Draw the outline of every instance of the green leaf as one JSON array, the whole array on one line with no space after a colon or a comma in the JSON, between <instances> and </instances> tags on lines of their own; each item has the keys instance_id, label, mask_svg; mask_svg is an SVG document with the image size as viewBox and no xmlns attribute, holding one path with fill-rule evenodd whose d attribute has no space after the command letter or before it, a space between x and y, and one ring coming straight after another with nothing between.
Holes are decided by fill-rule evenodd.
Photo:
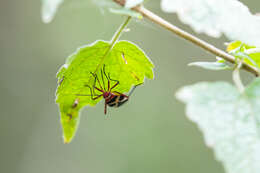
<instances>
[{"instance_id":1,"label":"green leaf","mask_svg":"<svg viewBox=\"0 0 260 173\"><path fill-rule=\"evenodd\" d=\"M254 46L245 44L240 41L233 41L235 42L228 43L227 47L227 51L234 56L238 58L242 59L248 64L255 67L259 68L260 64L260 50ZM258 51L253 51L256 50Z\"/></svg>"},{"instance_id":2,"label":"green leaf","mask_svg":"<svg viewBox=\"0 0 260 173\"><path fill-rule=\"evenodd\" d=\"M191 86L187 86L178 91L176 95L178 99L187 104L186 111L187 116L194 122L197 123L205 138L206 143L208 146L213 148L217 159L223 162L225 169L227 173L259 173L260 167L260 132L259 128L260 108L260 79L258 78L245 89L244 93L240 94L235 87L226 82L217 82L213 83L205 82L199 83Z\"/></svg>"},{"instance_id":3,"label":"green leaf","mask_svg":"<svg viewBox=\"0 0 260 173\"><path fill-rule=\"evenodd\" d=\"M220 37L223 33L231 40L240 40L245 43L257 46L260 46L260 21L259 23L260 17L251 13L248 7L240 1L236 0L199 0L191 2L190 0L161 0L161 6L163 11L173 13L177 13L179 18L182 22L191 26L196 32L201 33L205 33L213 37Z\"/></svg>"},{"instance_id":4,"label":"green leaf","mask_svg":"<svg viewBox=\"0 0 260 173\"><path fill-rule=\"evenodd\" d=\"M63 0L42 0L42 8L41 13L43 22L47 23L51 22L54 16L55 15L58 8L63 2Z\"/></svg>"},{"instance_id":5,"label":"green leaf","mask_svg":"<svg viewBox=\"0 0 260 173\"><path fill-rule=\"evenodd\" d=\"M218 62L194 62L187 65L191 66L195 66L203 68L209 70L226 70L231 68L225 63L221 61L222 62L216 61Z\"/></svg>"},{"instance_id":6,"label":"green leaf","mask_svg":"<svg viewBox=\"0 0 260 173\"><path fill-rule=\"evenodd\" d=\"M92 44L84 46L80 48L68 58L66 62L60 69L57 75L59 85L56 92L56 102L59 104L61 117L61 122L63 129L64 142L69 143L75 135L79 122L79 112L83 107L88 105L93 106L97 104L102 98L102 97L96 100L92 100L90 96L78 96L81 95L91 95L90 89L86 85L93 87L94 82L94 78L91 73L97 74L100 81L104 76L104 82L107 89L107 81L103 74L101 76L101 69L105 66L106 75L110 75L111 79L117 80L121 83L113 90L122 93L128 92L133 85L137 85L143 83L145 77L153 80L153 65L152 63L142 50L132 43L127 41L120 41L115 44L112 50L110 50L110 43L106 41L97 41ZM111 85L115 84L115 82L111 80ZM102 87L104 87L102 80L101 83ZM97 82L96 86L100 88Z\"/></svg>"},{"instance_id":7,"label":"green leaf","mask_svg":"<svg viewBox=\"0 0 260 173\"><path fill-rule=\"evenodd\" d=\"M243 48L248 49L255 48L255 46L251 46L241 42L242 41L236 40L238 41L232 41L234 42L227 43L227 50L226 48L227 52L232 52L230 51L234 50L238 48L243 44Z\"/></svg>"},{"instance_id":8,"label":"green leaf","mask_svg":"<svg viewBox=\"0 0 260 173\"><path fill-rule=\"evenodd\" d=\"M143 17L141 14L130 9L124 8L117 9L113 8L111 8L109 9L111 13L117 14L130 16L138 19L142 19Z\"/></svg>"}]
</instances>

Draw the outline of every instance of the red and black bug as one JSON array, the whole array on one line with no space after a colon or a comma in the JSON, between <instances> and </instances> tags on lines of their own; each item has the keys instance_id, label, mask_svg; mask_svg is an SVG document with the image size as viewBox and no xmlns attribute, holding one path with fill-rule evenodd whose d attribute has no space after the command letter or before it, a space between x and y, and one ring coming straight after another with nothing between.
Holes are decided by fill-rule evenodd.
<instances>
[{"instance_id":1,"label":"red and black bug","mask_svg":"<svg viewBox=\"0 0 260 173\"><path fill-rule=\"evenodd\" d=\"M119 81L110 78L110 74L107 75L105 71L105 64L103 67L103 71L101 68L101 80L99 80L98 75L91 72L94 78L93 88L88 85L85 86L89 88L90 88L91 94L91 96L90 94L92 100L95 100L103 96L103 97L105 100L105 105L104 112L106 115L107 111L107 106L114 107L119 107L121 106L128 101L130 96L133 92L134 90L137 86L142 84L142 83L137 85L133 87L132 88L128 95L126 95L116 91L112 91L119 85ZM105 84L104 75L107 81L107 88L106 88ZM111 85L111 81L116 82L111 86L109 85ZM99 93L100 91L100 94L96 94L96 89ZM96 82L98 83L99 87L96 86ZM88 95L78 95L81 96L90 96ZM103 87L101 83L101 81L103 83Z\"/></svg>"}]
</instances>

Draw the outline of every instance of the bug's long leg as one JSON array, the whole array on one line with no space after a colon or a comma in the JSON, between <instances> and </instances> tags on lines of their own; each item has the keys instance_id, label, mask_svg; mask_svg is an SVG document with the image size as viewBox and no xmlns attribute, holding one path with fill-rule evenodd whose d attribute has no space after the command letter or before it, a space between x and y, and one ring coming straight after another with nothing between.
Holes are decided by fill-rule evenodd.
<instances>
[{"instance_id":1,"label":"bug's long leg","mask_svg":"<svg viewBox=\"0 0 260 173\"><path fill-rule=\"evenodd\" d=\"M102 91L103 90L104 90L97 75L98 74L95 74L91 72L90 72L94 77L95 78L93 86L93 88L97 88L95 84L96 82L97 79L99 85Z\"/></svg>"},{"instance_id":2,"label":"bug's long leg","mask_svg":"<svg viewBox=\"0 0 260 173\"><path fill-rule=\"evenodd\" d=\"M91 96L91 99L94 100L95 100L101 97L102 96L104 95L102 94L98 95L94 95L97 97L93 97L93 95L89 95L79 94L75 94L78 96Z\"/></svg>"},{"instance_id":3,"label":"bug's long leg","mask_svg":"<svg viewBox=\"0 0 260 173\"><path fill-rule=\"evenodd\" d=\"M104 90L106 90L105 87L105 83L103 75L103 72L101 68L101 77L103 84ZM104 64L104 66L105 66L105 65ZM108 89L109 91L109 88Z\"/></svg>"},{"instance_id":4,"label":"bug's long leg","mask_svg":"<svg viewBox=\"0 0 260 173\"><path fill-rule=\"evenodd\" d=\"M110 89L110 91L116 87L119 83L119 81L117 81Z\"/></svg>"},{"instance_id":5,"label":"bug's long leg","mask_svg":"<svg viewBox=\"0 0 260 173\"><path fill-rule=\"evenodd\" d=\"M104 93L104 91L101 84L100 83L99 78L98 80L97 75L91 72L91 73L94 77L95 79L94 80L93 87L93 91L94 95L98 95L95 93L95 89L103 93ZM101 88L101 89L96 87L96 79L97 79L99 84ZM87 85L90 89L91 91L92 94L92 91L91 87Z\"/></svg>"},{"instance_id":6,"label":"bug's long leg","mask_svg":"<svg viewBox=\"0 0 260 173\"><path fill-rule=\"evenodd\" d=\"M110 88L109 92L110 91L114 88L119 84L119 81L118 80L114 80L110 78L110 74L108 74L108 79L111 81L117 82Z\"/></svg>"},{"instance_id":7,"label":"bug's long leg","mask_svg":"<svg viewBox=\"0 0 260 173\"><path fill-rule=\"evenodd\" d=\"M105 71L105 63L103 67L103 72L108 82L108 90L106 91L111 91L110 86L110 81Z\"/></svg>"},{"instance_id":8,"label":"bug's long leg","mask_svg":"<svg viewBox=\"0 0 260 173\"><path fill-rule=\"evenodd\" d=\"M107 112L107 103L105 103L104 112L105 115Z\"/></svg>"},{"instance_id":9,"label":"bug's long leg","mask_svg":"<svg viewBox=\"0 0 260 173\"><path fill-rule=\"evenodd\" d=\"M129 97L133 92L135 90L136 86L133 86L128 94Z\"/></svg>"},{"instance_id":10,"label":"bug's long leg","mask_svg":"<svg viewBox=\"0 0 260 173\"><path fill-rule=\"evenodd\" d=\"M91 95L90 93L90 95L78 94L75 95L80 96L91 96L91 99L94 100L98 99L99 97L103 96L103 94L97 95L94 93L93 95L94 90L92 93L92 88L88 85L85 86L88 87L90 90ZM97 97L94 97L95 96Z\"/></svg>"},{"instance_id":11,"label":"bug's long leg","mask_svg":"<svg viewBox=\"0 0 260 173\"><path fill-rule=\"evenodd\" d=\"M95 100L101 97L102 96L104 95L102 94L97 96L93 98L91 99L94 100Z\"/></svg>"},{"instance_id":12,"label":"bug's long leg","mask_svg":"<svg viewBox=\"0 0 260 173\"><path fill-rule=\"evenodd\" d=\"M108 90L109 92L119 84L119 81L118 80L114 80L110 78L110 73L107 74L109 75L106 74L105 69L105 64L103 67L103 71L106 78L107 78L108 84ZM112 81L116 82L110 89L110 81Z\"/></svg>"},{"instance_id":13,"label":"bug's long leg","mask_svg":"<svg viewBox=\"0 0 260 173\"><path fill-rule=\"evenodd\" d=\"M90 93L91 93L90 95L78 94L75 95L80 96L91 96L91 99L94 100L95 100L101 97L102 96L103 96L103 91L101 89L97 88L98 87L93 88L93 92L92 92L92 88L88 85L84 85L90 89ZM95 94L94 90L95 92L95 88L96 89L101 92L102 92L102 94L99 95ZM94 84L95 86L95 83ZM94 97L95 96L97 97Z\"/></svg>"},{"instance_id":14,"label":"bug's long leg","mask_svg":"<svg viewBox=\"0 0 260 173\"><path fill-rule=\"evenodd\" d=\"M94 90L95 92L94 88L92 93L92 88L88 85L85 86L88 87L90 89L91 95L90 95L92 100L98 99L97 98L93 96L97 96L99 98L101 95L102 97L102 94L100 95L95 94ZM83 96L89 96L87 95L80 95ZM98 90L100 90L99 88ZM95 88L96 88L96 87L95 86ZM102 93L103 93L103 92L102 91Z\"/></svg>"},{"instance_id":15,"label":"bug's long leg","mask_svg":"<svg viewBox=\"0 0 260 173\"><path fill-rule=\"evenodd\" d=\"M97 77L94 73L90 72L93 76L94 77L93 90L94 95L96 95L95 91L96 85L96 79ZM90 90L92 94L92 90L91 87L87 85L90 89Z\"/></svg>"},{"instance_id":16,"label":"bug's long leg","mask_svg":"<svg viewBox=\"0 0 260 173\"><path fill-rule=\"evenodd\" d=\"M91 95L92 100L93 98L92 88L88 85L85 85L90 89ZM94 95L96 95L94 91L93 89ZM95 84L95 83L94 82L94 84Z\"/></svg>"},{"instance_id":17,"label":"bug's long leg","mask_svg":"<svg viewBox=\"0 0 260 173\"><path fill-rule=\"evenodd\" d=\"M128 96L130 96L132 94L136 87L144 83L139 83L141 84L138 84L132 87L129 93L128 92Z\"/></svg>"}]
</instances>

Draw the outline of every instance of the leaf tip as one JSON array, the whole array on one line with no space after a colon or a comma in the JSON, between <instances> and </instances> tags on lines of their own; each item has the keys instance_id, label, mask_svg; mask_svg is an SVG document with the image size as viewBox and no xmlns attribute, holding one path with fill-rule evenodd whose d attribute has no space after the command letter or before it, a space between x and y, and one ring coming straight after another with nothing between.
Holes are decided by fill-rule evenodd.
<instances>
[{"instance_id":1,"label":"leaf tip","mask_svg":"<svg viewBox=\"0 0 260 173\"><path fill-rule=\"evenodd\" d=\"M176 99L184 103L187 103L189 100L193 99L194 95L191 89L190 90L190 86L185 86L181 88L175 93L175 95Z\"/></svg>"},{"instance_id":2,"label":"leaf tip","mask_svg":"<svg viewBox=\"0 0 260 173\"><path fill-rule=\"evenodd\" d=\"M72 138L67 138L65 136L63 140L64 144L69 144L70 143Z\"/></svg>"},{"instance_id":3,"label":"leaf tip","mask_svg":"<svg viewBox=\"0 0 260 173\"><path fill-rule=\"evenodd\" d=\"M42 21L45 23L49 23L53 20L54 16L56 13L57 9L63 2L63 0L42 0L42 8L41 13Z\"/></svg>"}]
</instances>

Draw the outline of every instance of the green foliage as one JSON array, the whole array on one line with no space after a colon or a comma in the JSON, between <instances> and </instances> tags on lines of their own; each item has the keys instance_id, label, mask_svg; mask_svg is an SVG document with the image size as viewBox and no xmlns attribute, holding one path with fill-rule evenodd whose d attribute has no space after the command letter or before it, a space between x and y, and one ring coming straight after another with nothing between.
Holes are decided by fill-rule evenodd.
<instances>
[{"instance_id":1,"label":"green foliage","mask_svg":"<svg viewBox=\"0 0 260 173\"><path fill-rule=\"evenodd\" d=\"M186 111L188 117L197 124L205 136L206 144L214 149L217 159L223 162L226 170L229 173L259 173L260 167L259 160L260 162L260 131L259 127L260 113L260 79L258 78L245 89L244 93L240 94L235 87L226 82L218 82L212 83L204 82L182 88L181 90L177 92L177 98L187 104Z\"/></svg>"},{"instance_id":2,"label":"green foliage","mask_svg":"<svg viewBox=\"0 0 260 173\"><path fill-rule=\"evenodd\" d=\"M74 136L79 123L79 111L85 106L89 105L93 106L97 104L102 98L93 101L90 96L78 96L81 95L91 95L90 89L86 85L93 87L94 78L91 72L97 74L98 78L102 79L101 70L105 66L106 73L110 75L111 79L117 80L121 83L115 88L115 91L123 93L128 92L133 85L136 85L144 82L145 77L153 80L153 73L152 68L154 67L152 63L142 50L132 43L125 41L118 41L111 50L110 42L102 41L96 41L95 43L81 47L67 59L66 63L61 67L57 75L59 83L56 94L56 102L59 104L61 116L61 123L63 128L64 140L65 143L69 143ZM107 88L107 80L105 79L105 85Z\"/></svg>"},{"instance_id":3,"label":"green foliage","mask_svg":"<svg viewBox=\"0 0 260 173\"><path fill-rule=\"evenodd\" d=\"M257 47L245 44L240 41L235 41L230 43L229 43L227 47L227 51L234 56L240 59L242 59L248 64L259 68L260 64L260 50L256 51L253 51L257 49L255 48Z\"/></svg>"}]
</instances>

